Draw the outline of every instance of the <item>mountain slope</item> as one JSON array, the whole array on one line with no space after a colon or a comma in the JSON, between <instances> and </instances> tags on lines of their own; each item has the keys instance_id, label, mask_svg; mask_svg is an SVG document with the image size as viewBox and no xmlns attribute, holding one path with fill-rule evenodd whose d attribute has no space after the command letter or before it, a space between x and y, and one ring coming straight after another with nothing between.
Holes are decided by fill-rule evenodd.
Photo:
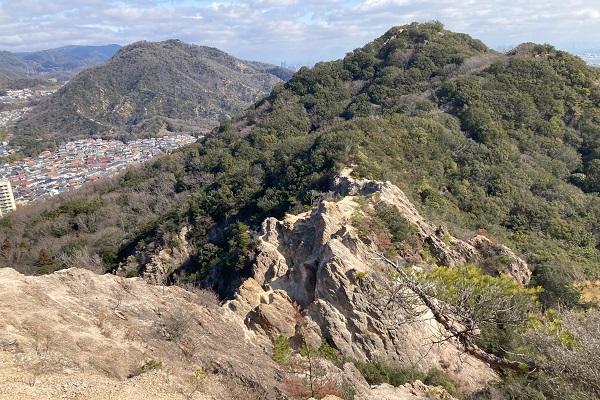
<instances>
[{"instance_id":1,"label":"mountain slope","mask_svg":"<svg viewBox=\"0 0 600 400\"><path fill-rule=\"evenodd\" d=\"M273 360L260 349L266 342L260 338L250 338L239 319L220 309L214 295L188 292L180 288L164 288L148 285L139 279L127 280L108 275L99 276L85 270L70 269L51 276L29 280L9 269L3 269L0 274L5 312L0 323L6 328L0 339L2 344L3 374L10 382L3 382L3 393L9 390L20 398L37 397L43 393L54 398L70 391L72 396L80 391L94 398L106 398L108 392L119 398L138 398L148 395L160 398L190 398L198 390L188 379L193 365L210 374L210 381L201 389L212 392L219 398L229 398L231 394L245 389L251 398L274 398L280 387L275 378L276 370ZM225 353L223 331L232 339ZM259 371L252 368L253 361L269 367ZM15 295L21 300L5 302ZM145 364L153 367L142 369ZM68 384L69 380L80 385Z\"/></svg>"},{"instance_id":2,"label":"mountain slope","mask_svg":"<svg viewBox=\"0 0 600 400\"><path fill-rule=\"evenodd\" d=\"M62 82L67 81L75 76L85 68L101 64L107 61L118 51L121 46L114 44L102 46L66 46L59 48L26 53L13 53L5 51L0 52L0 78L29 78L46 80L52 78L56 79Z\"/></svg>"},{"instance_id":3,"label":"mountain slope","mask_svg":"<svg viewBox=\"0 0 600 400\"><path fill-rule=\"evenodd\" d=\"M27 72L29 65L23 58L13 53L6 51L0 51L0 78L20 78L27 77Z\"/></svg>"},{"instance_id":4,"label":"mountain slope","mask_svg":"<svg viewBox=\"0 0 600 400\"><path fill-rule=\"evenodd\" d=\"M596 379L577 379L572 370L593 378L597 362L578 364L573 361L595 353L594 328L598 310L582 311L587 307L576 286L600 278L600 203L598 199L600 116L600 73L575 57L546 45L524 44L507 55L495 53L469 36L448 31L438 22L393 27L386 34L340 60L301 69L288 83L276 85L270 95L221 125L196 144L129 171L113 181L83 194L52 201L3 220L4 266L18 261L31 272L44 273L75 261L92 260L94 265L125 275L144 274L156 282L194 282L217 289L226 299L238 296L251 276L270 297L270 278L255 278L260 242L254 239L264 220L281 219L288 226L264 232L294 234L308 227L307 216L283 218L287 214L301 214L314 204L324 208L346 193L335 189L334 177L349 166L354 177L386 182L403 189L418 210L436 226L434 238L416 237L410 225L391 208L376 202L378 193L353 200L360 206L343 227L322 235L330 239L345 239L347 248L375 248L408 267L418 265L424 273L422 285L436 284L431 295L456 310L455 320L473 311L473 305L461 309L452 288L466 287L463 300L480 299L493 307L480 316L485 324L470 325L464 331L479 336L477 345L500 357L534 360L541 367L527 376L518 374L479 394L477 398L519 397L520 392L530 397L593 398L600 394ZM303 258L288 253L301 253L308 245L298 238L276 248L282 255L272 265L289 271L276 279L282 284L306 276L298 291L288 290L289 299L315 311L320 306L305 288L323 288L314 296L352 296L352 289L324 286L314 273L335 269L343 260L328 260L329 253ZM477 246L487 257L462 259L472 265L443 268L449 258L437 251L440 242L452 249L455 238L479 239ZM527 291L527 279L507 280L510 259L497 243L513 248L533 272ZM516 323L499 305L505 297L524 300ZM369 344L335 339L339 352L362 354ZM314 311L312 321L322 329L327 323ZM376 327L366 324L367 338L374 340ZM537 295L542 307L538 310L530 297ZM574 321L591 321L579 325L583 331L573 329ZM257 296L259 303L270 304L269 298ZM352 283L350 270L341 273Z\"/></svg>"},{"instance_id":5,"label":"mountain slope","mask_svg":"<svg viewBox=\"0 0 600 400\"><path fill-rule=\"evenodd\" d=\"M190 223L189 238L199 253L213 254L212 245L228 253L228 235L234 235L237 222L257 227L266 216L282 217L285 212L296 212L329 190L331 180L345 165L352 165L355 175L403 183L409 196L429 215L466 236L478 230L487 231L528 255L537 282L541 283L566 263L575 275L597 276L598 214L597 197L580 190L593 191L598 101L598 72L568 54L533 45L506 56L489 51L481 43L463 35L450 32L433 23L395 28L365 47L348 54L345 59L302 69L286 84L276 86L271 95L222 125L199 143L130 171L101 194L98 207L80 212L115 216L114 220L105 217L93 232L116 227L128 242L120 251L122 257L172 241L166 238ZM79 213L52 201L47 206L55 211L32 212L34 218L45 212L44 223L68 226ZM232 269L239 257L232 248L231 259L193 259L186 273L203 271L210 265L227 263ZM118 209L131 224L118 223L118 214L104 212L105 207ZM23 234L29 238L27 217L14 214L15 224L23 219ZM565 296L573 291L554 288L543 296ZM60 242L78 232L61 229ZM562 113L547 114L549 100ZM545 85L546 81L564 90L554 92ZM125 195L134 201L114 203ZM167 235L162 225L168 222ZM27 258L36 260L36 252ZM146 199L151 191L155 198Z\"/></svg>"},{"instance_id":6,"label":"mountain slope","mask_svg":"<svg viewBox=\"0 0 600 400\"><path fill-rule=\"evenodd\" d=\"M84 71L53 96L40 103L33 113L17 124L13 144L32 147L40 139L54 142L90 136L133 137L143 135L155 135L166 125L167 130L178 130L204 132L211 128L220 120L241 110L267 93L281 79L268 71L284 76L277 67L241 61L217 49L186 44L176 39L160 43L140 42L124 47L105 65Z\"/></svg>"},{"instance_id":7,"label":"mountain slope","mask_svg":"<svg viewBox=\"0 0 600 400\"><path fill-rule=\"evenodd\" d=\"M142 398L165 399L281 399L291 387L288 383L288 375L271 357L272 345L266 336L258 334L244 326L244 320L223 307L219 307L213 294L203 291L187 291L181 288L153 286L138 278L126 279L73 268L43 277L25 277L10 269L0 269L0 296L4 311L0 317L0 324L3 328L0 338L0 370L3 376L0 389L4 397L14 399L77 397L89 399L138 399ZM425 393L438 394L434 399L452 399L443 389L426 386L420 383L398 388L385 387L371 388L350 363L341 369L329 364L329 376L335 383L346 387L356 400L380 398L424 399Z\"/></svg>"},{"instance_id":8,"label":"mountain slope","mask_svg":"<svg viewBox=\"0 0 600 400\"><path fill-rule=\"evenodd\" d=\"M21 57L26 60L34 62L47 69L60 69L73 70L79 68L83 68L104 63L117 53L122 46L115 44L100 46L65 46L58 48L45 50L22 54Z\"/></svg>"}]
</instances>

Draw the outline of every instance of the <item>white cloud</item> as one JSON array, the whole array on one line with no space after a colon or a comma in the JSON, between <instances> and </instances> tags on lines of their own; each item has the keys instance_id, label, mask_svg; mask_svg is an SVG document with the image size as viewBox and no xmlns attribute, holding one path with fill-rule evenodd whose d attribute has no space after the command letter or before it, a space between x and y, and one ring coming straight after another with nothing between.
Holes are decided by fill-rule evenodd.
<instances>
[{"instance_id":1,"label":"white cloud","mask_svg":"<svg viewBox=\"0 0 600 400\"><path fill-rule=\"evenodd\" d=\"M340 58L346 53L374 39L391 27L417 21L440 20L448 29L467 33L492 47L514 44L530 41L560 45L581 42L598 42L596 29L600 24L600 12L597 8L597 0L546 0L491 0L487 1L423 0L227 0L220 1L176 0L52 0L0 0L0 50L20 51L50 48L68 44L102 44L113 43L126 44L139 40L157 41L174 38L193 43L218 47L238 57L274 62L310 62Z\"/></svg>"},{"instance_id":2,"label":"white cloud","mask_svg":"<svg viewBox=\"0 0 600 400\"><path fill-rule=\"evenodd\" d=\"M254 6L259 7L283 7L301 4L300 0L253 0L253 1L248 2Z\"/></svg>"}]
</instances>

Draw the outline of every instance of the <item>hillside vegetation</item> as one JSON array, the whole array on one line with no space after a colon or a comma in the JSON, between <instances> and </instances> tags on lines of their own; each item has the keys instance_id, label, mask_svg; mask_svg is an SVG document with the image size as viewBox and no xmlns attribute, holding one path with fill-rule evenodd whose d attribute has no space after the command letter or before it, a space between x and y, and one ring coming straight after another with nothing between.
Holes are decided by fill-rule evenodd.
<instances>
[{"instance_id":1,"label":"hillside vegetation","mask_svg":"<svg viewBox=\"0 0 600 400\"><path fill-rule=\"evenodd\" d=\"M541 286L541 311L533 317L523 343L513 328L498 326L496 343L487 348L505 354L524 353L549 367L529 376L516 375L478 394L476 398L518 398L526 389L528 398L592 398L600 395L593 364L585 362L586 354L594 354L596 342L591 321L597 321L597 312L582 312L586 305L573 283L600 279L600 71L586 65L581 59L547 45L523 44L507 54L498 54L467 35L446 31L438 21L392 28L383 36L337 60L302 69L287 82L277 84L270 95L219 126L199 142L173 154L132 169L112 181L18 211L2 220L2 264L31 273L45 273L85 259L90 265L131 274L143 272L152 255L162 250L181 256L164 277L164 282L200 282L218 289L223 296L231 296L249 270L254 246L248 231L257 230L264 218L299 212L323 198L331 197L331 180L343 167L352 166L354 176L389 181L403 188L423 213L458 237L471 238L477 231L516 250L534 271L531 286ZM103 80L100 68L79 78L105 83L93 93L107 93L103 103L91 98L82 103L76 117L85 133L99 130L101 125L82 115L88 112L108 113L102 124L130 122L132 134L160 110L150 99L139 117L114 111L127 109L128 99L108 95L129 72ZM168 115L181 125L211 116L211 107ZM152 77L161 77L161 70L154 70L143 79L126 81L140 89L131 93L153 97ZM23 122L23 127L60 125L54 113ZM136 55L136 46L121 51L112 62ZM69 93L66 89L54 100L59 108ZM157 46L178 48L183 45L170 41ZM160 104L173 104L174 99L165 97Z\"/></svg>"},{"instance_id":2,"label":"hillside vegetation","mask_svg":"<svg viewBox=\"0 0 600 400\"><path fill-rule=\"evenodd\" d=\"M0 51L0 85L7 81L9 82L13 79L23 79L28 78L46 81L52 77L60 82L65 82L71 79L84 69L90 67L104 63L110 59L118 50L121 46L113 44L102 46L80 46L76 45L25 53L13 53L6 51Z\"/></svg>"},{"instance_id":3,"label":"hillside vegetation","mask_svg":"<svg viewBox=\"0 0 600 400\"><path fill-rule=\"evenodd\" d=\"M186 44L178 40L171 40L164 42L138 42L124 47L106 64L86 70L72 80L54 95L39 104L34 111L16 125L11 144L24 147L25 154L34 154L59 142L92 136L128 139L158 135L160 130L198 133L210 130L221 120L240 111L269 92L278 81L289 78L291 71L267 64L239 60L217 49Z\"/></svg>"},{"instance_id":4,"label":"hillside vegetation","mask_svg":"<svg viewBox=\"0 0 600 400\"><path fill-rule=\"evenodd\" d=\"M27 77L28 63L21 57L13 53L6 51L0 51L0 78L3 80L10 78L20 78Z\"/></svg>"},{"instance_id":5,"label":"hillside vegetation","mask_svg":"<svg viewBox=\"0 0 600 400\"><path fill-rule=\"evenodd\" d=\"M101 64L109 60L122 46L115 44L101 46L89 46L71 45L52 49L23 53L19 55L24 59L38 64L47 70L73 70Z\"/></svg>"}]
</instances>

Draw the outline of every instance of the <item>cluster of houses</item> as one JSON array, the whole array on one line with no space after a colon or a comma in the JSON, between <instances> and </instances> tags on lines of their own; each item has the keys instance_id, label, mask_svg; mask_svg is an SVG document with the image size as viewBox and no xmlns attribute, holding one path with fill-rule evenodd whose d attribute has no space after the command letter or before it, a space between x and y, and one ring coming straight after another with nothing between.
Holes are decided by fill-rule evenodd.
<instances>
[{"instance_id":1,"label":"cluster of houses","mask_svg":"<svg viewBox=\"0 0 600 400\"><path fill-rule=\"evenodd\" d=\"M140 139L126 143L114 140L93 139L81 140L62 144L55 152L45 151L34 157L25 158L16 162L0 165L0 176L10 181L13 191L16 204L22 205L46 195L54 195L71 188L76 188L88 181L96 180L109 175L122 169L132 162L141 162L160 154L172 152L175 148L197 141L196 137L189 135L175 135L156 138Z\"/></svg>"},{"instance_id":2,"label":"cluster of houses","mask_svg":"<svg viewBox=\"0 0 600 400\"><path fill-rule=\"evenodd\" d=\"M44 97L50 95L58 90L59 87L49 88L40 90L36 90L28 88L16 90L6 90L4 95L0 96L0 100L4 102L9 102L15 100L23 100L28 99L35 96Z\"/></svg>"},{"instance_id":3,"label":"cluster of houses","mask_svg":"<svg viewBox=\"0 0 600 400\"><path fill-rule=\"evenodd\" d=\"M0 100L4 102L9 102L13 100L22 99L28 99L34 95L34 91L32 89L26 88L27 89L17 90L7 90L5 94L1 96L0 95Z\"/></svg>"},{"instance_id":4,"label":"cluster of houses","mask_svg":"<svg viewBox=\"0 0 600 400\"><path fill-rule=\"evenodd\" d=\"M0 102L7 104L20 104L17 108L13 108L10 110L0 112L0 127L4 126L21 118L26 113L31 111L33 107L29 107L27 100L34 98L49 96L58 90L59 86L44 89L36 90L28 88L19 90L5 90L1 96L0 94ZM27 105L23 106L25 102Z\"/></svg>"},{"instance_id":5,"label":"cluster of houses","mask_svg":"<svg viewBox=\"0 0 600 400\"><path fill-rule=\"evenodd\" d=\"M12 110L4 111L0 112L0 127L8 125L11 122L15 121L19 119L26 113L30 112L33 109L30 107L23 107L23 108Z\"/></svg>"}]
</instances>

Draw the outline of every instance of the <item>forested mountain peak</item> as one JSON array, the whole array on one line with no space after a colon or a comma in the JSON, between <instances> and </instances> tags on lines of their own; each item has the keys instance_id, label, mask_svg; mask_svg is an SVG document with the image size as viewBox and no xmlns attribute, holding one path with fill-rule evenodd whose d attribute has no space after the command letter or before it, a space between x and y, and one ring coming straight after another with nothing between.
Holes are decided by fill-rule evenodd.
<instances>
[{"instance_id":1,"label":"forested mountain peak","mask_svg":"<svg viewBox=\"0 0 600 400\"><path fill-rule=\"evenodd\" d=\"M229 67L237 67L236 62L240 63L236 58L218 49L211 47L194 45L185 43L177 39L170 39L162 42L140 41L122 47L114 56L114 60L136 61L136 58L152 58L156 57L164 60L166 55L165 51L172 52L175 54L181 54L180 57L189 55L194 56L202 56L213 60Z\"/></svg>"},{"instance_id":2,"label":"forested mountain peak","mask_svg":"<svg viewBox=\"0 0 600 400\"><path fill-rule=\"evenodd\" d=\"M138 136L156 135L162 129L199 133L208 131L222 119L239 111L269 92L274 85L287 75L285 69L271 65L239 60L218 49L187 44L176 39L163 42L138 42L121 48L109 62L104 65L86 70L68 83L54 95L40 103L33 112L17 124L12 144L24 146L27 153L34 153L45 146L70 139L93 136L131 138Z\"/></svg>"},{"instance_id":3,"label":"forested mountain peak","mask_svg":"<svg viewBox=\"0 0 600 400\"><path fill-rule=\"evenodd\" d=\"M472 38L468 35L445 30L442 23L435 21L423 24L414 23L407 25L392 28L379 38L354 51L353 53L370 53L375 55L387 65L398 65L414 66L420 56L430 56L434 65L441 67L452 63L460 64L467 58L477 54L481 54L491 51L480 41Z\"/></svg>"}]
</instances>

